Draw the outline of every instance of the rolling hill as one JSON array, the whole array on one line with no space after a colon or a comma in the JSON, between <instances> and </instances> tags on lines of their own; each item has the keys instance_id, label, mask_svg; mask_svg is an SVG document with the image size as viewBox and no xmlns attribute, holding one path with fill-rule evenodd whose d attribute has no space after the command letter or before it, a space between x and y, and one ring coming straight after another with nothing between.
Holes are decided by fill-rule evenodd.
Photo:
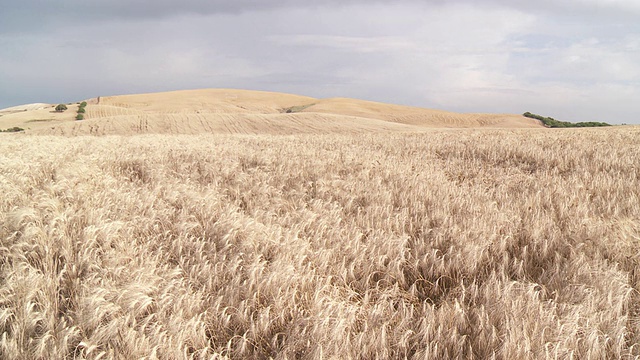
<instances>
[{"instance_id":1,"label":"rolling hill","mask_svg":"<svg viewBox=\"0 0 640 360\"><path fill-rule=\"evenodd\" d=\"M272 92L220 89L205 89L131 95L99 97L87 100L85 120L75 121L76 106L72 106L64 113L55 112L51 104L32 104L0 110L0 128L20 127L33 134L79 135L140 134L144 133L167 134L233 133L250 134L343 133L375 132L380 131L391 132L419 131L429 128L468 128L481 127L504 128L533 128L542 126L540 122L520 115L500 114L466 114L343 98L318 99L302 96Z\"/></svg>"}]
</instances>

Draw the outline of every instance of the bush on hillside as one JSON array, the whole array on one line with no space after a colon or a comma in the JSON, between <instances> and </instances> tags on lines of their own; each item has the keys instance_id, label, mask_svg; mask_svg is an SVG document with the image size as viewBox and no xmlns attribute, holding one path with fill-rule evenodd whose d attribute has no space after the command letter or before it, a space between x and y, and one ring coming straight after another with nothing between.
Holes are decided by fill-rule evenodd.
<instances>
[{"instance_id":1,"label":"bush on hillside","mask_svg":"<svg viewBox=\"0 0 640 360\"><path fill-rule=\"evenodd\" d=\"M560 121L555 119L551 117L546 117L528 112L524 112L523 116L539 120L547 127L554 128L579 127L593 127L610 126L612 125L607 123L601 122L581 122L575 123L564 121Z\"/></svg>"},{"instance_id":2,"label":"bush on hillside","mask_svg":"<svg viewBox=\"0 0 640 360\"><path fill-rule=\"evenodd\" d=\"M60 112L65 112L63 111L67 110L67 106L64 104L59 104L55 107L55 111Z\"/></svg>"},{"instance_id":3,"label":"bush on hillside","mask_svg":"<svg viewBox=\"0 0 640 360\"><path fill-rule=\"evenodd\" d=\"M315 105L315 103L310 104L294 106L291 107L280 109L281 114L282 113L295 113L300 112L311 106Z\"/></svg>"},{"instance_id":4,"label":"bush on hillside","mask_svg":"<svg viewBox=\"0 0 640 360\"><path fill-rule=\"evenodd\" d=\"M79 113L79 115L78 113L75 119L78 120L82 120L84 119L84 115Z\"/></svg>"},{"instance_id":5,"label":"bush on hillside","mask_svg":"<svg viewBox=\"0 0 640 360\"><path fill-rule=\"evenodd\" d=\"M20 132L24 131L24 129L19 127L13 127L4 130L0 130L0 132Z\"/></svg>"}]
</instances>

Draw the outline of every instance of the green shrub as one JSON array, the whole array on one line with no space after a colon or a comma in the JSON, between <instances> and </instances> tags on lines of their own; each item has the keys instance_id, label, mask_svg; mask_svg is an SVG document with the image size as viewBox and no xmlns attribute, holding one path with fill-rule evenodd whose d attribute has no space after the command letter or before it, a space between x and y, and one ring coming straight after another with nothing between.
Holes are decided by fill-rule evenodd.
<instances>
[{"instance_id":1,"label":"green shrub","mask_svg":"<svg viewBox=\"0 0 640 360\"><path fill-rule=\"evenodd\" d=\"M84 107L80 107L77 112L80 114L82 114L86 112Z\"/></svg>"},{"instance_id":2,"label":"green shrub","mask_svg":"<svg viewBox=\"0 0 640 360\"><path fill-rule=\"evenodd\" d=\"M65 112L63 111L67 110L67 106L64 104L59 104L55 107L55 111L60 112Z\"/></svg>"},{"instance_id":3,"label":"green shrub","mask_svg":"<svg viewBox=\"0 0 640 360\"><path fill-rule=\"evenodd\" d=\"M84 115L79 113L79 115L78 113L75 119L78 120L82 120L84 119Z\"/></svg>"},{"instance_id":4,"label":"green shrub","mask_svg":"<svg viewBox=\"0 0 640 360\"><path fill-rule=\"evenodd\" d=\"M311 106L315 105L315 103L311 103L313 104L310 104L294 106L287 108L280 109L280 112L283 113L295 113L300 112Z\"/></svg>"},{"instance_id":5,"label":"green shrub","mask_svg":"<svg viewBox=\"0 0 640 360\"><path fill-rule=\"evenodd\" d=\"M528 112L524 112L523 116L539 120L547 127L554 128L579 127L592 127L611 126L610 124L602 122L581 122L575 123L564 121L560 121L555 119L551 117L546 117Z\"/></svg>"},{"instance_id":6,"label":"green shrub","mask_svg":"<svg viewBox=\"0 0 640 360\"><path fill-rule=\"evenodd\" d=\"M82 101L84 102L80 103L80 107L86 107L87 106L87 102L86 101Z\"/></svg>"},{"instance_id":7,"label":"green shrub","mask_svg":"<svg viewBox=\"0 0 640 360\"><path fill-rule=\"evenodd\" d=\"M20 132L24 131L24 129L19 127L13 127L4 130L0 130L0 132Z\"/></svg>"}]
</instances>

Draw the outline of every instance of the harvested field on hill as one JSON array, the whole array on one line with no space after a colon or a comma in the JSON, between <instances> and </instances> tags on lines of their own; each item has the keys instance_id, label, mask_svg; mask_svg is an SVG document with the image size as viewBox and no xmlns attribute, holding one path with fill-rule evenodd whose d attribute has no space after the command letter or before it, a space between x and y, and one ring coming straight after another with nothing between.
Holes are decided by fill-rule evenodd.
<instances>
[{"instance_id":1,"label":"harvested field on hill","mask_svg":"<svg viewBox=\"0 0 640 360\"><path fill-rule=\"evenodd\" d=\"M257 135L261 134L280 135L303 134L329 134L338 133L342 134L376 132L415 132L420 130L412 126L373 119L327 114L306 113L286 114L239 114L235 113L214 115L208 114L187 113L179 114L159 114L117 115L118 111L114 111L111 115L105 115L96 120L87 120L63 124L53 129L46 129L35 133L70 136L87 135L148 134L250 134ZM89 115L93 116L95 109L89 108Z\"/></svg>"},{"instance_id":2,"label":"harvested field on hill","mask_svg":"<svg viewBox=\"0 0 640 360\"><path fill-rule=\"evenodd\" d=\"M30 128L45 130L62 124L71 123L76 115L77 105L69 105L67 111L63 112L55 112L55 105L51 105L36 103L9 108L0 110L0 130L17 126L25 129Z\"/></svg>"},{"instance_id":3,"label":"harvested field on hill","mask_svg":"<svg viewBox=\"0 0 640 360\"><path fill-rule=\"evenodd\" d=\"M404 106L343 98L330 99L318 100L313 104L301 111L308 112L331 113L369 118L430 128L439 127L461 128L480 127L519 128L541 128L541 122L525 118L520 115L498 114L477 114L473 113L465 114L446 111Z\"/></svg>"},{"instance_id":4,"label":"harvested field on hill","mask_svg":"<svg viewBox=\"0 0 640 360\"><path fill-rule=\"evenodd\" d=\"M388 359L476 359L637 358L640 354L640 152L637 128L568 130L462 130L407 134L259 136L225 135L182 136L160 135L63 138L1 134L0 154L0 359L70 358L257 359Z\"/></svg>"},{"instance_id":5,"label":"harvested field on hill","mask_svg":"<svg viewBox=\"0 0 640 360\"><path fill-rule=\"evenodd\" d=\"M27 133L46 135L63 135L67 136L90 135L175 134L189 134L196 135L205 133L222 134L317 134L383 132L414 132L437 128L479 128L484 127L507 128L542 128L542 122L519 115L499 114L465 114L344 98L318 99L302 96L270 92L222 89L203 89L144 94L101 97L88 100L83 120L75 121L76 105L63 113L54 113L51 108L8 113L0 118L0 129L17 126L26 129Z\"/></svg>"}]
</instances>

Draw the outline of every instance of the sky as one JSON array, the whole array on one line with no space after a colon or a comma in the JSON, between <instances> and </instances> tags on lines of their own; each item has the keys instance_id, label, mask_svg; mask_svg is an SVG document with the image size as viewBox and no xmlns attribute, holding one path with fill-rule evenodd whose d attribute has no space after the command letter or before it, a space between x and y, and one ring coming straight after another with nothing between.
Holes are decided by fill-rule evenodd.
<instances>
[{"instance_id":1,"label":"sky","mask_svg":"<svg viewBox=\"0 0 640 360\"><path fill-rule=\"evenodd\" d=\"M0 108L36 102L71 102L99 96L206 88L231 88L285 92L321 98L346 97L461 112L520 113L527 111L561 120L640 124L640 1L636 0L314 0L232 0L153 0L0 0Z\"/></svg>"}]
</instances>

